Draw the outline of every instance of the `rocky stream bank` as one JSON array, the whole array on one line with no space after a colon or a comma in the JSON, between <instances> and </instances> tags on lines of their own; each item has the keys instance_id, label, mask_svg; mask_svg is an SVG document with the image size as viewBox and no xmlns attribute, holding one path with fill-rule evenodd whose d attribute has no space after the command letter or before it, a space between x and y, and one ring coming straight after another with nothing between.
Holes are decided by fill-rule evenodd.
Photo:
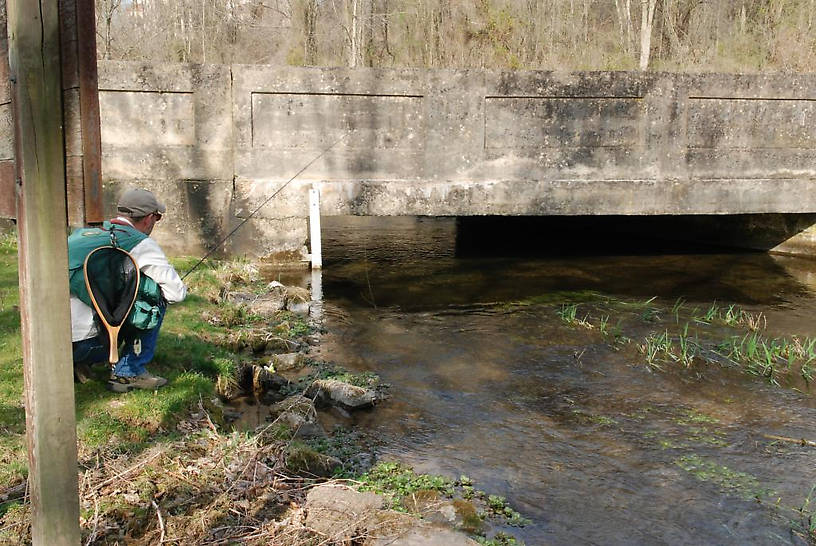
<instances>
[{"instance_id":1,"label":"rocky stream bank","mask_svg":"<svg viewBox=\"0 0 816 546\"><path fill-rule=\"evenodd\" d=\"M379 404L388 403L389 388L371 373L355 374L317 355L325 329L310 313L310 294L302 288L262 282L250 264L232 264L217 268L192 284L195 296L169 313L153 369L169 377L169 384L155 393L140 391L115 396L103 390L108 366L95 366L87 382L77 385L78 409L80 522L83 544L135 544L416 545L517 544L512 537L493 529L493 522L522 526L524 519L501 498L478 491L466 476L456 479L416 473L396 461L380 461L365 434L353 427L353 413L376 411ZM24 477L0 491L0 544L30 544L30 508Z\"/></svg>"}]
</instances>

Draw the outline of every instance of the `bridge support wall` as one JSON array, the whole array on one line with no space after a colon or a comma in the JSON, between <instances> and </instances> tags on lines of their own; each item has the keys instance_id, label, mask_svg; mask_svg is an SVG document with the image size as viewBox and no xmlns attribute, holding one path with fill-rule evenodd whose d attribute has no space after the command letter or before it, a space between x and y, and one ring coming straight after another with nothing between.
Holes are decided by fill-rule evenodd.
<instances>
[{"instance_id":1,"label":"bridge support wall","mask_svg":"<svg viewBox=\"0 0 816 546\"><path fill-rule=\"evenodd\" d=\"M195 253L213 244L319 154L324 154L264 208L222 249L229 254L280 255L297 260L307 237L308 188L320 188L323 214L468 216L477 215L707 215L816 213L816 76L586 72L580 73L286 68L242 65L154 65L99 61L99 75L104 179L110 212L120 187L139 184L153 189L169 204L168 221L155 235L173 252ZM816 231L805 231L785 247L793 253L816 246Z\"/></svg>"}]
</instances>

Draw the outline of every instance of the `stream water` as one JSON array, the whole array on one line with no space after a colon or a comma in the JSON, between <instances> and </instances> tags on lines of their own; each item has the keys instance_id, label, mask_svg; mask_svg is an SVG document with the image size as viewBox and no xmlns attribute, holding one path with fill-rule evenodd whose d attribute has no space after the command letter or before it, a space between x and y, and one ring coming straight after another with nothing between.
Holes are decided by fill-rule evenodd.
<instances>
[{"instance_id":1,"label":"stream water","mask_svg":"<svg viewBox=\"0 0 816 546\"><path fill-rule=\"evenodd\" d=\"M369 412L353 414L353 422L379 440L380 456L409 463L417 471L472 478L478 488L504 497L532 523L507 530L529 544L804 544L796 530L807 523L799 511L816 482L815 448L767 437L816 438L816 405L804 382L779 386L730 366L664 364L660 370L648 366L635 348L642 337L670 326L673 304L682 296L685 308L735 304L767 318L766 336L816 336L816 262L754 254L699 254L498 258L456 256L454 220L331 218L324 226L324 316L329 335L320 355L352 370L377 372L391 386L391 398ZM610 324L617 323L632 341L623 347L612 343L597 330L568 324L558 314L560 300L573 301L590 292L620 303L607 309Z\"/></svg>"}]
</instances>

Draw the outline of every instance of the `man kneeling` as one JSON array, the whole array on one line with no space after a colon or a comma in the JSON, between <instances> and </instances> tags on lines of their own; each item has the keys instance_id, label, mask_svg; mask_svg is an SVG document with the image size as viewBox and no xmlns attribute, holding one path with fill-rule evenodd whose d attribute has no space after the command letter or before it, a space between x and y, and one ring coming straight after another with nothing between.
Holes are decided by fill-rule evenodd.
<instances>
[{"instance_id":1,"label":"man kneeling","mask_svg":"<svg viewBox=\"0 0 816 546\"><path fill-rule=\"evenodd\" d=\"M160 289L160 295L152 308L154 312L147 329L129 328L124 330L125 347L106 386L114 392L125 392L135 389L156 389L167 383L166 379L149 373L146 368L153 357L159 332L168 303L181 302L186 296L187 288L156 241L149 237L156 222L160 220L166 209L151 192L141 189L130 189L123 193L118 203L118 216L105 223L102 228L85 228L75 231L68 240L70 274L72 278L71 304L73 354L75 377L82 380L89 365L106 359L109 351L107 335L101 331L94 309L80 298L81 285L74 276L83 273L77 268L94 247L109 244L112 229L118 246L130 253L139 268L140 274L154 280Z\"/></svg>"}]
</instances>

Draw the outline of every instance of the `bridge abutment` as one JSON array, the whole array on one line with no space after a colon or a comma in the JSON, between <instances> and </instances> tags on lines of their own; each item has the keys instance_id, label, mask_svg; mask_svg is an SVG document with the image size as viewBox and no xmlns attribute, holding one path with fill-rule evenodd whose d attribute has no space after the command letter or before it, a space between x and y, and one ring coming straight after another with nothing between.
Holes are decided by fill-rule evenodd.
<instances>
[{"instance_id":1,"label":"bridge abutment","mask_svg":"<svg viewBox=\"0 0 816 546\"><path fill-rule=\"evenodd\" d=\"M104 180L110 213L120 187L138 185L154 189L169 205L168 219L155 234L171 252L194 254L210 247L284 185L301 167L323 154L301 175L259 211L222 250L226 254L275 255L290 260L303 256L307 235L308 189L320 188L324 215L515 216L665 216L706 217L717 232L718 217L734 215L781 215L764 229L792 235L776 250L816 255L816 235L805 219L816 206L816 76L586 72L582 73L291 68L239 65L161 65L100 61L99 74ZM748 228L735 238L750 237Z\"/></svg>"}]
</instances>

